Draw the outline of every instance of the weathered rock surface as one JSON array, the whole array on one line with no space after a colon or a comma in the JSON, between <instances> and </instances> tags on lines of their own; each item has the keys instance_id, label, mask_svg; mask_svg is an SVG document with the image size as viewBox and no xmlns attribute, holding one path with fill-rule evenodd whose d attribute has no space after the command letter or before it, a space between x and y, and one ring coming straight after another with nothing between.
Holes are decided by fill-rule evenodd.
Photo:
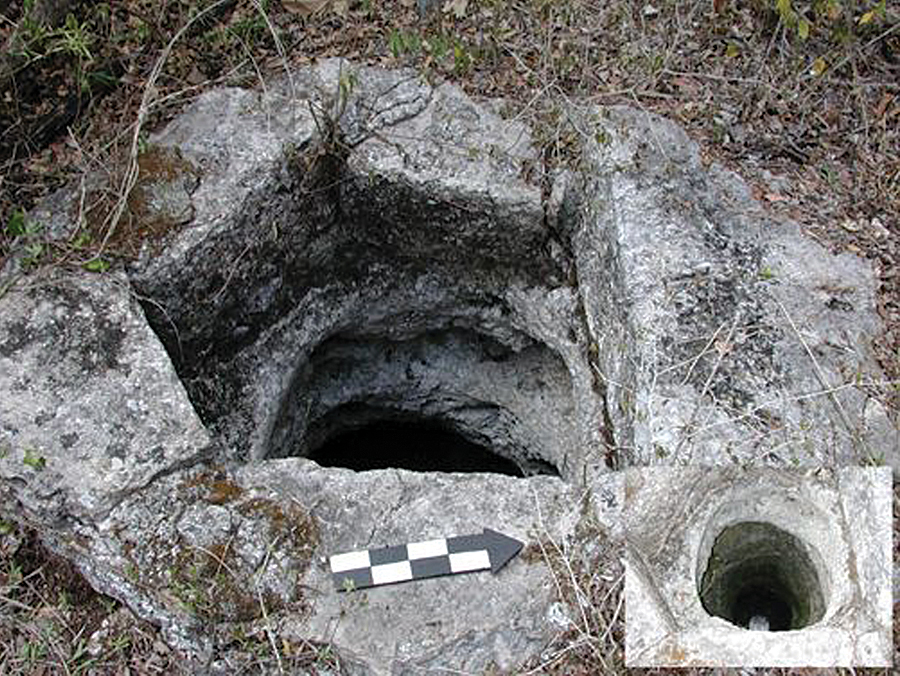
<instances>
[{"instance_id":1,"label":"weathered rock surface","mask_svg":"<svg viewBox=\"0 0 900 676\"><path fill-rule=\"evenodd\" d=\"M43 280L25 289L14 289L0 299L0 391L0 490L10 503L16 503L39 523L78 521L91 522L102 517L126 496L142 489L159 476L199 461L209 444L209 436L197 417L161 345L147 324L125 278L111 274L107 276Z\"/></svg>"},{"instance_id":2,"label":"weathered rock surface","mask_svg":"<svg viewBox=\"0 0 900 676\"><path fill-rule=\"evenodd\" d=\"M585 116L587 168L580 177L579 202L568 207L583 224L572 231L581 291L597 347L615 439L631 465L678 462L704 464L761 463L808 465L880 461L900 468L900 436L880 405L868 393L864 383L882 381L871 351L871 339L881 329L875 308L873 276L866 262L847 254L835 256L799 233L796 225L772 221L750 195L747 185L719 166L703 167L696 147L674 123L631 109L614 107Z\"/></svg>"},{"instance_id":3,"label":"weathered rock surface","mask_svg":"<svg viewBox=\"0 0 900 676\"><path fill-rule=\"evenodd\" d=\"M864 393L864 380L880 378L867 346L877 329L870 272L856 259L832 256L785 224L770 223L732 173L700 164L696 148L672 123L626 109L571 111L586 142L581 168L546 185L528 128L477 105L451 85L433 87L418 76L327 61L261 93L226 88L206 94L150 141L160 157L176 158L186 175L152 183L142 194L147 218L164 220L170 232L164 248L147 247L124 278L110 275L69 279L44 288L16 289L0 298L0 391L13 393L0 403L0 509L6 518L27 518L55 549L76 561L93 584L164 627L168 639L191 651L206 669L228 674L246 636L329 642L352 673L512 670L538 657L554 636L572 628L582 611L560 612L557 584L537 543L550 538L578 557L610 550L620 527L622 476L609 469L668 462L812 464L898 458L897 431ZM331 436L385 416L433 420L511 460L529 477L325 469L303 458ZM335 593L322 558L338 552L480 531L485 525L526 541L526 552L496 576L477 574L345 594ZM52 231L64 233L63 211L54 207Z\"/></svg>"},{"instance_id":4,"label":"weathered rock surface","mask_svg":"<svg viewBox=\"0 0 900 676\"><path fill-rule=\"evenodd\" d=\"M549 612L556 597L554 583L538 548L537 539L570 540L580 516L580 495L558 478L519 479L485 475L431 474L389 470L366 473L321 468L309 460L290 458L243 466L234 472L198 470L165 477L143 492L129 497L99 526L105 537L92 543L90 570L115 571L95 581L107 592L125 598L141 597L143 612L162 624L183 645L201 646L212 670L227 673L227 648L241 635L251 635L273 626L286 641L316 640L335 646L344 661L366 673L416 673L441 665L478 672L490 664L513 670L526 657L538 654L562 628ZM486 525L503 523L504 532L530 544L527 550L498 574L483 573L349 593L335 592L324 555L449 535L479 532ZM619 476L610 474L595 483L607 498L592 511L604 528L615 533L622 486Z\"/></svg>"},{"instance_id":5,"label":"weathered rock surface","mask_svg":"<svg viewBox=\"0 0 900 676\"><path fill-rule=\"evenodd\" d=\"M301 454L323 426L333 433L341 424L323 418L347 403L443 419L474 440L491 439L499 452L527 467L535 461L555 465L561 472L577 473L590 456L601 457L601 410L586 357L586 337L578 319L578 297L562 276L567 261L550 256L540 188L521 180L524 163L536 161L527 129L477 107L452 86L430 87L418 76L365 69L343 71L347 64L328 62L307 75L308 89L277 91L251 105L256 94L240 90L214 91L154 139L155 144L177 147L184 158L208 172L193 195L195 219L175 245L133 267L132 280L141 295L154 300L147 308L206 420L228 437L243 457L259 458ZM339 81L352 83L349 98L329 99ZM525 371L545 374L532 385L510 382ZM510 358L524 362L502 373L488 365ZM333 123L332 138L318 130Z\"/></svg>"}]
</instances>

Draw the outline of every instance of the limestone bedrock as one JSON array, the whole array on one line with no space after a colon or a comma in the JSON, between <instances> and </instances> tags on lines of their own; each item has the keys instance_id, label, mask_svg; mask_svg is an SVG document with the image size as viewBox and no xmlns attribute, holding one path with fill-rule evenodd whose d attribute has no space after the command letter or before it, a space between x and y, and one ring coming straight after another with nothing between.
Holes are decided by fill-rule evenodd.
<instances>
[{"instance_id":1,"label":"limestone bedrock","mask_svg":"<svg viewBox=\"0 0 900 676\"><path fill-rule=\"evenodd\" d=\"M419 673L430 668L514 670L539 655L560 631L561 608L552 571L533 546L496 576L477 574L371 590L366 604L334 593L321 559L332 553L495 529L533 545L552 539L574 555L602 560L619 539L622 478L616 469L662 463L816 465L881 459L898 467L897 431L864 385L881 378L869 344L878 331L872 274L864 260L831 255L789 223L771 221L735 174L700 164L697 148L673 122L630 109L574 106L569 113L585 143L576 169L547 174L527 126L502 114L501 102L475 102L449 83L433 87L413 71L386 71L331 59L257 92L227 87L205 93L149 141L161 157L176 158L186 176L160 172L143 192L147 220L165 225L164 239L148 242L124 274L28 276L0 297L0 511L35 526L49 545L78 564L92 584L163 627L166 637L214 672L235 631L254 632L267 618L289 637L325 640L360 673ZM479 474L422 474L395 469L361 473L320 467L304 457L330 436L362 425L377 410L401 419L434 421L517 464L525 479ZM77 190L57 193L31 215L61 238L76 228ZM0 275L0 288L22 271L22 257L13 255Z\"/></svg>"}]
</instances>

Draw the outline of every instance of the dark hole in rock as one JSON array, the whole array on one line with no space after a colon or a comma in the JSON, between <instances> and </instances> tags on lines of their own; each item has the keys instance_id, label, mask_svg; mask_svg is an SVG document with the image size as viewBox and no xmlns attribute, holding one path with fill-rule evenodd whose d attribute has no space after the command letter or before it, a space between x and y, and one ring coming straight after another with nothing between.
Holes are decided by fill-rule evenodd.
<instances>
[{"instance_id":1,"label":"dark hole in rock","mask_svg":"<svg viewBox=\"0 0 900 676\"><path fill-rule=\"evenodd\" d=\"M492 447L490 436L459 428L452 421L426 417L405 411L352 403L337 407L312 424L307 435L308 451L299 453L326 467L341 467L360 471L393 468L415 471L464 472L487 472L519 477L541 474L559 476L557 468L544 460L525 455L518 448L506 449L506 453L500 453Z\"/></svg>"},{"instance_id":2,"label":"dark hole in rock","mask_svg":"<svg viewBox=\"0 0 900 676\"><path fill-rule=\"evenodd\" d=\"M752 621L756 618L757 622L771 631L783 631L791 629L792 612L791 605L785 602L785 598L790 598L790 592L777 584L772 584L770 580L763 579L751 584L744 583L741 591L735 601L736 614L735 623L743 627L751 628Z\"/></svg>"},{"instance_id":3,"label":"dark hole in rock","mask_svg":"<svg viewBox=\"0 0 900 676\"><path fill-rule=\"evenodd\" d=\"M574 260L566 242L549 244L538 192L517 188L499 204L474 186L444 190L440 181L421 189L393 179L356 176L340 157L330 169L318 161L308 163L320 168L307 177L307 164L289 156L272 181L261 184L215 235L195 245L200 262L192 262L175 286L148 269L143 292L154 301L144 306L156 330L164 337L193 403L206 426L222 441L220 460L238 462L305 456L368 421L344 418L348 405L390 410L409 421L441 427L515 465L479 465L519 475L546 474L579 478L587 456L602 463L599 429L602 394L589 367L583 329L587 329L577 292L567 282ZM444 469L470 471L467 462ZM386 457L385 466L404 467ZM172 306L185 310L173 319Z\"/></svg>"},{"instance_id":4,"label":"dark hole in rock","mask_svg":"<svg viewBox=\"0 0 900 676\"><path fill-rule=\"evenodd\" d=\"M796 630L814 624L824 616L825 604L818 572L803 542L790 533L765 522L743 522L725 528L715 540L702 577L700 592L701 601L707 612L743 628L760 628L776 631Z\"/></svg>"},{"instance_id":5,"label":"dark hole in rock","mask_svg":"<svg viewBox=\"0 0 900 676\"><path fill-rule=\"evenodd\" d=\"M358 471L393 468L421 471L458 472L490 472L522 477L523 473L516 463L464 438L455 432L435 422L404 420L379 420L358 428L337 434L306 456L323 466L348 468Z\"/></svg>"},{"instance_id":6,"label":"dark hole in rock","mask_svg":"<svg viewBox=\"0 0 900 676\"><path fill-rule=\"evenodd\" d=\"M428 330L396 341L377 334L333 336L321 342L298 370L278 423L270 436L267 457L303 456L327 466L339 466L360 471L382 468L452 472L492 472L521 477L539 474L560 475L557 463L571 445L567 423L572 411L571 383L562 362L545 346L524 337L513 347L472 330Z\"/></svg>"}]
</instances>

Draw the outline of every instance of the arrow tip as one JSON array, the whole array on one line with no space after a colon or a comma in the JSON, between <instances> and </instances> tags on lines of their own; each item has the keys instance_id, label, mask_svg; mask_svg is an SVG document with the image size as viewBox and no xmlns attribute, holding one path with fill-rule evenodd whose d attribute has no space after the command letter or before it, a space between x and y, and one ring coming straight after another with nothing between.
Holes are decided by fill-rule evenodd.
<instances>
[{"instance_id":1,"label":"arrow tip","mask_svg":"<svg viewBox=\"0 0 900 676\"><path fill-rule=\"evenodd\" d=\"M485 542L485 547L488 552L492 573L496 573L509 562L512 558L516 556L523 547L523 543L515 539L488 528L483 528L483 535Z\"/></svg>"}]
</instances>

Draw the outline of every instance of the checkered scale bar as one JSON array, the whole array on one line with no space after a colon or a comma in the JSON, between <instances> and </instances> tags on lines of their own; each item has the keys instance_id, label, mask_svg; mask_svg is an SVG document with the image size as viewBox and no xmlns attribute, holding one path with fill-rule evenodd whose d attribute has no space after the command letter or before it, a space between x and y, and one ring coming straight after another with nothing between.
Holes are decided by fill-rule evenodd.
<instances>
[{"instance_id":1,"label":"checkered scale bar","mask_svg":"<svg viewBox=\"0 0 900 676\"><path fill-rule=\"evenodd\" d=\"M333 579L336 589L346 591L453 574L489 569L497 570L522 547L522 543L485 528L484 534L443 538L375 549L350 552L331 556L329 561ZM492 556L490 549L498 544L506 548ZM506 557L501 562L498 557Z\"/></svg>"}]
</instances>

